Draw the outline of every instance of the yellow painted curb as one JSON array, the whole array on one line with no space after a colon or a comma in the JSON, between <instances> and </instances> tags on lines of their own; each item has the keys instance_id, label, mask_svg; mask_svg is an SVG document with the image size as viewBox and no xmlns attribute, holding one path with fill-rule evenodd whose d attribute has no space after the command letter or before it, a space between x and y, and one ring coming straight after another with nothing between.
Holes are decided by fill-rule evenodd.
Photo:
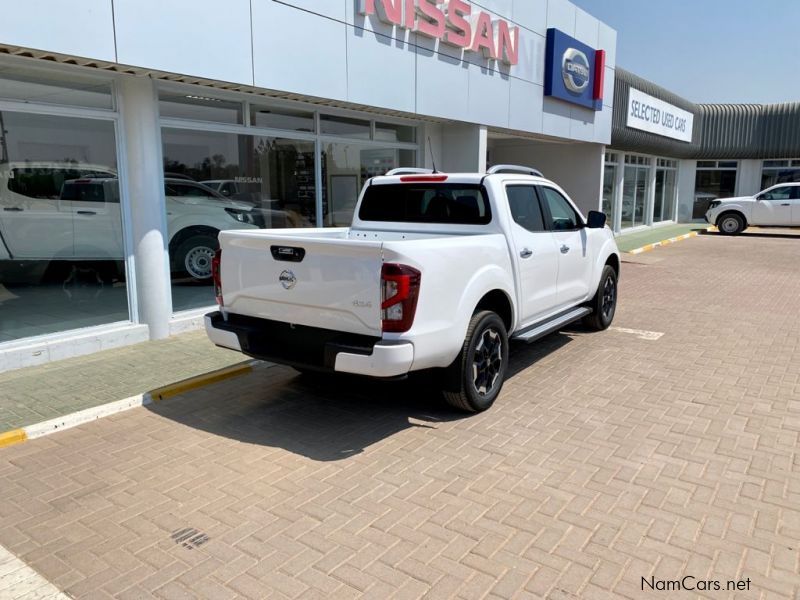
<instances>
[{"instance_id":1,"label":"yellow painted curb","mask_svg":"<svg viewBox=\"0 0 800 600\"><path fill-rule=\"evenodd\" d=\"M698 231L693 231L685 234L649 244L626 252L629 254L638 254L652 250L656 248L674 243L683 240L698 236Z\"/></svg>"},{"instance_id":2,"label":"yellow painted curb","mask_svg":"<svg viewBox=\"0 0 800 600\"><path fill-rule=\"evenodd\" d=\"M27 439L27 434L24 429L17 429L9 431L0 434L0 448L9 446L23 442Z\"/></svg>"},{"instance_id":3,"label":"yellow painted curb","mask_svg":"<svg viewBox=\"0 0 800 600\"><path fill-rule=\"evenodd\" d=\"M153 390L149 392L151 399L155 402L161 401L189 391L241 375L252 371L252 364L249 362L232 366L184 380Z\"/></svg>"}]
</instances>

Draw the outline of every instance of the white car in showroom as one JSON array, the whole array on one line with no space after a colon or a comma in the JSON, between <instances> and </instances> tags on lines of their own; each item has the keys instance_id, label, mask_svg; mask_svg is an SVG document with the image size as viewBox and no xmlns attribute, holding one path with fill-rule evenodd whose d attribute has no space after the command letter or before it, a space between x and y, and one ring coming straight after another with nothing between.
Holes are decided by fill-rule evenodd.
<instances>
[{"instance_id":1,"label":"white car in showroom","mask_svg":"<svg viewBox=\"0 0 800 600\"><path fill-rule=\"evenodd\" d=\"M705 216L706 221L711 224L716 225L721 233L728 235L738 234L750 226L772 226L781 227L800 226L800 182L777 184L753 196L747 196L715 200L711 202Z\"/></svg>"},{"instance_id":2,"label":"white car in showroom","mask_svg":"<svg viewBox=\"0 0 800 600\"><path fill-rule=\"evenodd\" d=\"M118 180L116 172L106 167L83 164L44 162L12 163L0 165L0 260L20 262L29 261L121 261L124 257ZM170 260L173 272L185 274L198 281L211 280L211 261L218 246L217 237L220 231L231 229L255 229L262 225L260 213L247 204L233 201L203 185L189 180L168 178L164 180Z\"/></svg>"}]
</instances>

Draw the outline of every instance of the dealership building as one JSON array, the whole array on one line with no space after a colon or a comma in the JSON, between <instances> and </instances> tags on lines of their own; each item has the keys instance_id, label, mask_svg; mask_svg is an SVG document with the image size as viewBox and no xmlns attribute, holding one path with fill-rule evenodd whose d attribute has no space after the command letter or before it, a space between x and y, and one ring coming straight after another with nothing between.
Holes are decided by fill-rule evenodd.
<instances>
[{"instance_id":1,"label":"dealership building","mask_svg":"<svg viewBox=\"0 0 800 600\"><path fill-rule=\"evenodd\" d=\"M398 167L436 167L445 171L484 171L491 163L532 165L563 187L583 211L603 209L616 233L700 219L713 197L753 193L774 183L800 179L800 105L697 105L616 66L617 31L565 0L452 0L446 4L429 0L172 0L76 0L69 3L9 0L0 23L0 371L166 336L198 327L215 298L208 279L217 232L238 227L327 227L347 225L364 181Z\"/></svg>"}]
</instances>

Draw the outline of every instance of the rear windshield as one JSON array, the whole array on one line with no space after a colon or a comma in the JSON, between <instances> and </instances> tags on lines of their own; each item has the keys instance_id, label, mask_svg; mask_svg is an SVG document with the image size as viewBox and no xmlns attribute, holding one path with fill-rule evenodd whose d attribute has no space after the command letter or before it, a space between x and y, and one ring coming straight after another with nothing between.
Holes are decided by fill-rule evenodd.
<instances>
[{"instance_id":1,"label":"rear windshield","mask_svg":"<svg viewBox=\"0 0 800 600\"><path fill-rule=\"evenodd\" d=\"M366 221L425 223L441 223L475 225L488 224L491 220L490 206L483 186L476 184L419 183L421 184L402 184L370 185L366 190L359 212L359 219Z\"/></svg>"}]
</instances>

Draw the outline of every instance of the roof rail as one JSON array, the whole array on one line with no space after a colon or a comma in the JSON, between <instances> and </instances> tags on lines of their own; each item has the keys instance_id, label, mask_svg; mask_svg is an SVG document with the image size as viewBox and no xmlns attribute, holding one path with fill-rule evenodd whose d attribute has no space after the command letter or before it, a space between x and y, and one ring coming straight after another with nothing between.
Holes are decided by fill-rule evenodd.
<instances>
[{"instance_id":1,"label":"roof rail","mask_svg":"<svg viewBox=\"0 0 800 600\"><path fill-rule=\"evenodd\" d=\"M506 173L519 173L531 175L539 177L543 177L543 174L538 170L530 167L524 166L505 164L499 164L491 167L487 170L487 174Z\"/></svg>"},{"instance_id":2,"label":"roof rail","mask_svg":"<svg viewBox=\"0 0 800 600\"><path fill-rule=\"evenodd\" d=\"M384 176L393 176L409 174L431 174L434 172L432 169L420 168L411 168L402 167L389 170Z\"/></svg>"}]
</instances>

